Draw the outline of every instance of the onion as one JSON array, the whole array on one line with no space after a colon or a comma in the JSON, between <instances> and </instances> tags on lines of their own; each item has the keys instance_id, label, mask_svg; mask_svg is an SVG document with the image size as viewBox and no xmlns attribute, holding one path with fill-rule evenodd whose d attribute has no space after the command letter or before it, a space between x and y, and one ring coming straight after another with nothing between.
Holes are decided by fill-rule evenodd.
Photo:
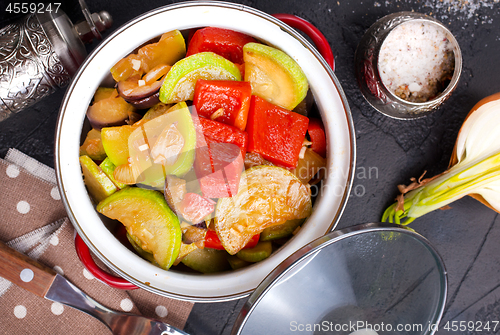
<instances>
[{"instance_id":1,"label":"onion","mask_svg":"<svg viewBox=\"0 0 500 335\"><path fill-rule=\"evenodd\" d=\"M402 193L398 198L398 202L387 208L382 217L382 221L386 221L407 224L419 217L436 209L445 207L452 202L461 198L466 195L470 195L492 209L500 213L500 92L480 101L473 107L463 124L458 135L448 170L439 175L429 179L416 181L415 178L410 186L399 186Z\"/></svg>"},{"instance_id":2,"label":"onion","mask_svg":"<svg viewBox=\"0 0 500 335\"><path fill-rule=\"evenodd\" d=\"M145 75L144 75L142 79L144 80L146 84L151 84L163 77L164 75L168 73L171 67L170 65L160 64L151 70Z\"/></svg>"}]
</instances>

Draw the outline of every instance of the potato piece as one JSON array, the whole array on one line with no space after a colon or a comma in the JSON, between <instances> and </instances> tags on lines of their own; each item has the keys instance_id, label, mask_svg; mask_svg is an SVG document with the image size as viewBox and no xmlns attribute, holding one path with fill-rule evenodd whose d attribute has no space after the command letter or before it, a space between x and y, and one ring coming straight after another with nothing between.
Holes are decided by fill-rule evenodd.
<instances>
[{"instance_id":1,"label":"potato piece","mask_svg":"<svg viewBox=\"0 0 500 335\"><path fill-rule=\"evenodd\" d=\"M312 210L310 190L294 175L287 170L279 167L269 166L257 166L245 171L242 176L239 190L237 195L230 198L222 198L218 200L215 221L215 229L224 247L232 256L245 246L252 237L268 227L281 224L288 220L307 218Z\"/></svg>"}]
</instances>

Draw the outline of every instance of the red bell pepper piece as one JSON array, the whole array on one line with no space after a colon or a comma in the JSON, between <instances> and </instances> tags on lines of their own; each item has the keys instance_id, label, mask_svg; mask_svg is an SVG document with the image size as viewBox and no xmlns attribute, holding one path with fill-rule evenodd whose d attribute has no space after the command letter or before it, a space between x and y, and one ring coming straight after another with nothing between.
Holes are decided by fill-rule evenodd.
<instances>
[{"instance_id":1,"label":"red bell pepper piece","mask_svg":"<svg viewBox=\"0 0 500 335\"><path fill-rule=\"evenodd\" d=\"M217 234L214 230L208 229L206 234L205 237L205 247L214 249L223 250L224 250L224 248ZM256 246L259 240L260 236L260 234L255 234L245 246L244 249L248 248L252 248Z\"/></svg>"},{"instance_id":2,"label":"red bell pepper piece","mask_svg":"<svg viewBox=\"0 0 500 335\"><path fill-rule=\"evenodd\" d=\"M247 43L256 41L253 37L231 30L212 27L207 27L198 30L194 33L189 43L186 55L187 56L201 52L213 52L229 60L234 63L241 64L243 63L243 46Z\"/></svg>"},{"instance_id":3,"label":"red bell pepper piece","mask_svg":"<svg viewBox=\"0 0 500 335\"><path fill-rule=\"evenodd\" d=\"M308 132L311 143L312 141L311 149L318 154L324 158L326 157L326 137L324 127L321 120L314 118L309 119Z\"/></svg>"},{"instance_id":4,"label":"red bell pepper piece","mask_svg":"<svg viewBox=\"0 0 500 335\"><path fill-rule=\"evenodd\" d=\"M208 198L214 198L231 197L237 193L241 174L244 169L244 158L246 151L248 134L236 128L219 122L203 118L199 118L197 129L197 151L194 165L196 174L199 181L201 190L204 196Z\"/></svg>"},{"instance_id":5,"label":"red bell pepper piece","mask_svg":"<svg viewBox=\"0 0 500 335\"><path fill-rule=\"evenodd\" d=\"M275 164L290 168L295 168L298 161L300 152L308 126L308 118L297 113L292 112L268 102L257 96L252 96L247 125L247 131L249 136L248 151L258 153L268 160Z\"/></svg>"},{"instance_id":6,"label":"red bell pepper piece","mask_svg":"<svg viewBox=\"0 0 500 335\"><path fill-rule=\"evenodd\" d=\"M195 193L186 193L183 199L179 204L179 211L186 220L191 222L195 224L203 221L205 217L214 211L215 206L215 202L212 200L201 196Z\"/></svg>"},{"instance_id":7,"label":"red bell pepper piece","mask_svg":"<svg viewBox=\"0 0 500 335\"><path fill-rule=\"evenodd\" d=\"M234 144L239 147L243 156L244 156L247 150L248 139L248 135L245 131L241 131L235 127L216 121L204 118L199 118L199 122L202 128L205 137L209 137L212 141L220 143L230 143Z\"/></svg>"},{"instance_id":8,"label":"red bell pepper piece","mask_svg":"<svg viewBox=\"0 0 500 335\"><path fill-rule=\"evenodd\" d=\"M195 169L199 182L201 191L205 197L216 198L231 197L238 193L239 180L244 167L244 159L238 146L230 143L219 143L211 141L210 138L206 138L210 165L209 169L201 170L195 162ZM207 163L202 165L206 167Z\"/></svg>"},{"instance_id":9,"label":"red bell pepper piece","mask_svg":"<svg viewBox=\"0 0 500 335\"><path fill-rule=\"evenodd\" d=\"M210 81L201 79L197 81L195 88L193 102L199 115L204 117L210 119L212 115L222 109L222 113L214 119L222 123L237 127L239 130L244 131L246 126L251 96L251 86L249 82L237 81Z\"/></svg>"}]
</instances>

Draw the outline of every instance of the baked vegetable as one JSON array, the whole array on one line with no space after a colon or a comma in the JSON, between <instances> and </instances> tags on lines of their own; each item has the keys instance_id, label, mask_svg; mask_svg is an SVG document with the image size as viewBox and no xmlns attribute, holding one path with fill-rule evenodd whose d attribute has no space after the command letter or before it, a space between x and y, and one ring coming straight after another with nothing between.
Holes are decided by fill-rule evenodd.
<instances>
[{"instance_id":1,"label":"baked vegetable","mask_svg":"<svg viewBox=\"0 0 500 335\"><path fill-rule=\"evenodd\" d=\"M245 63L245 81L251 82L252 90L252 94L257 95L266 100L285 109L292 110L306 97L308 89L308 82L306 77L299 65L289 56L283 52L267 45L256 43L247 43L243 49L243 55Z\"/></svg>"},{"instance_id":2,"label":"baked vegetable","mask_svg":"<svg viewBox=\"0 0 500 335\"><path fill-rule=\"evenodd\" d=\"M302 115L287 110L273 104L257 96L252 96L250 109L247 126L247 131L249 136L248 151L258 153L271 162L278 165L295 169L308 126L308 118Z\"/></svg>"},{"instance_id":3,"label":"baked vegetable","mask_svg":"<svg viewBox=\"0 0 500 335\"><path fill-rule=\"evenodd\" d=\"M258 166L247 170L243 173L238 194L230 198L220 198L217 204L215 222L215 229L222 244L229 254L234 255L239 251L249 242L253 235L257 234L268 227L281 224L289 220L305 218L309 216L312 210L310 191L298 178L287 170L279 167L269 166Z\"/></svg>"},{"instance_id":4,"label":"baked vegetable","mask_svg":"<svg viewBox=\"0 0 500 335\"><path fill-rule=\"evenodd\" d=\"M229 60L234 63L241 64L243 61L243 49L244 45L250 42L257 42L254 38L245 34L237 32L232 30L213 27L207 27L198 30L194 33L189 43L186 57L196 53L211 51Z\"/></svg>"},{"instance_id":5,"label":"baked vegetable","mask_svg":"<svg viewBox=\"0 0 500 335\"><path fill-rule=\"evenodd\" d=\"M174 103L193 99L195 84L198 79L215 80L241 80L241 74L239 68L234 64L228 60L212 52L203 52L192 55L181 60L174 64L166 76L160 91L160 101L164 103Z\"/></svg>"},{"instance_id":6,"label":"baked vegetable","mask_svg":"<svg viewBox=\"0 0 500 335\"><path fill-rule=\"evenodd\" d=\"M234 81L216 81L198 80L195 87L193 103L196 107L198 115L236 127L243 132L246 127L250 103L251 91L251 87L248 82Z\"/></svg>"},{"instance_id":7,"label":"baked vegetable","mask_svg":"<svg viewBox=\"0 0 500 335\"><path fill-rule=\"evenodd\" d=\"M198 118L196 158L194 166L201 190L205 197L215 198L230 197L237 193L241 174L244 168L244 161L248 140L247 132L243 132L236 128L219 122L203 118Z\"/></svg>"},{"instance_id":8,"label":"baked vegetable","mask_svg":"<svg viewBox=\"0 0 500 335\"><path fill-rule=\"evenodd\" d=\"M129 187L116 192L99 203L96 208L98 212L112 219L120 221L126 228L127 232L133 239L145 252L153 254L154 259L163 270L170 268L178 256L181 245L182 234L178 218L169 208L162 194L157 191L134 187Z\"/></svg>"}]
</instances>

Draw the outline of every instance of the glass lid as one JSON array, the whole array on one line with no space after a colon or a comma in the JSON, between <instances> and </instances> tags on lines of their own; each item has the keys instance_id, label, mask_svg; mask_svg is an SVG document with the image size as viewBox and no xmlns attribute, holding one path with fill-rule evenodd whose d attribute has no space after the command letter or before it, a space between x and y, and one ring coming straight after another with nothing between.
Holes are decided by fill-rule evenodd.
<instances>
[{"instance_id":1,"label":"glass lid","mask_svg":"<svg viewBox=\"0 0 500 335\"><path fill-rule=\"evenodd\" d=\"M232 334L280 334L298 332L302 334L351 334L355 335L396 334L433 334L442 315L446 299L447 281L445 268L441 257L425 238L410 229L393 224L369 223L329 233L299 250L282 263L263 281L249 298L237 319Z\"/></svg>"}]
</instances>

